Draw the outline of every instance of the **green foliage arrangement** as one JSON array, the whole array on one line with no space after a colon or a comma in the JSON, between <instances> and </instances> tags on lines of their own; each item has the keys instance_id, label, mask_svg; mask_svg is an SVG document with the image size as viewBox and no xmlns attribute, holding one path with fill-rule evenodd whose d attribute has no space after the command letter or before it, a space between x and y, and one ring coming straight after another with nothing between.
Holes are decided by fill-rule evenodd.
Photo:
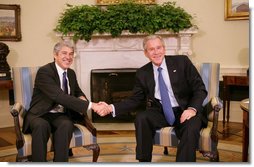
<instances>
[{"instance_id":1,"label":"green foliage arrangement","mask_svg":"<svg viewBox=\"0 0 254 167\"><path fill-rule=\"evenodd\" d=\"M165 30L170 31L176 33L182 30L187 29L193 26L192 19L194 18L189 14L181 7L177 7L175 2L167 2L160 5L157 4L151 5L140 4L129 1L128 2L118 3L120 4L109 5L105 8L97 6L93 6L83 5L77 6L67 5L68 8L62 13L58 21L55 31L63 34L64 35L72 34L73 40L83 39L87 41L91 40L93 34L96 33L101 33L99 34L107 33L111 34L113 38L114 37L120 36L123 31L127 30L131 33L138 33L153 34L161 30Z\"/></svg>"}]
</instances>

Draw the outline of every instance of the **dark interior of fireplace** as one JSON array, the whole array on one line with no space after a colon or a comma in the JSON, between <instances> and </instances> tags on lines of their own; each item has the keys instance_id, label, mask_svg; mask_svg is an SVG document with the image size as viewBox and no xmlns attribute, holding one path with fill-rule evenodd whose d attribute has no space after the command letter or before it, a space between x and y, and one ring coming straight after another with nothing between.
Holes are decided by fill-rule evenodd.
<instances>
[{"instance_id":1,"label":"dark interior of fireplace","mask_svg":"<svg viewBox=\"0 0 254 167\"><path fill-rule=\"evenodd\" d=\"M121 69L95 69L91 70L91 100L94 102L104 101L109 104L110 104L121 101L130 96L131 96L133 87L134 87L136 70L138 70L134 68L125 68ZM145 105L141 105L141 106L125 114L116 117L112 117L111 113L107 116L101 117L97 114L98 113L92 112L92 122L97 123L125 123L134 122L135 117L138 111L139 112L145 110Z\"/></svg>"}]
</instances>

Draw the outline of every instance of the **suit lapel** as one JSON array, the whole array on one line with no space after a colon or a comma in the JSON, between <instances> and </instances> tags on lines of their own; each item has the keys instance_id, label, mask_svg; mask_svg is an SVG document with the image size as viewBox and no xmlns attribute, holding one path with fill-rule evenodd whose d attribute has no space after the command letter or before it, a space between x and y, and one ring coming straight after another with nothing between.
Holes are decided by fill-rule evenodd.
<instances>
[{"instance_id":1,"label":"suit lapel","mask_svg":"<svg viewBox=\"0 0 254 167\"><path fill-rule=\"evenodd\" d=\"M178 74L177 76L178 71L173 61L172 60L174 59L170 59L169 55L168 57L165 57L167 67L168 71L168 73L170 80L173 91L176 90L177 90L177 85L176 87L174 83L178 83L176 82L178 79Z\"/></svg>"},{"instance_id":2,"label":"suit lapel","mask_svg":"<svg viewBox=\"0 0 254 167\"><path fill-rule=\"evenodd\" d=\"M147 86L149 90L149 92L152 94L149 96L154 97L155 89L155 84L154 75L152 63L151 62L147 70L148 71L147 76Z\"/></svg>"},{"instance_id":3,"label":"suit lapel","mask_svg":"<svg viewBox=\"0 0 254 167\"><path fill-rule=\"evenodd\" d=\"M56 80L57 84L60 85L60 80L56 67L55 62L52 62L51 65L52 70L53 69Z\"/></svg>"},{"instance_id":4,"label":"suit lapel","mask_svg":"<svg viewBox=\"0 0 254 167\"><path fill-rule=\"evenodd\" d=\"M73 75L71 75L71 71L70 73L69 69L67 69L67 74L69 82L70 90L70 95L74 94L73 93L74 83L72 77L73 79Z\"/></svg>"}]
</instances>

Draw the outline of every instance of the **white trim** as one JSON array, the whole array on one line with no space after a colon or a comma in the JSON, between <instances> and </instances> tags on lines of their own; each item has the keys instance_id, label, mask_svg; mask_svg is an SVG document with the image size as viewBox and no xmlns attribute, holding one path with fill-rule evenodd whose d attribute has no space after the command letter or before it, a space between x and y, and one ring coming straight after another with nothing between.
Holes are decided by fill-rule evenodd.
<instances>
[{"instance_id":1,"label":"white trim","mask_svg":"<svg viewBox=\"0 0 254 167\"><path fill-rule=\"evenodd\" d=\"M247 74L247 69L250 67L245 66L241 67L240 66L236 67L220 67L220 79L222 82L223 78L222 79L223 75L227 75L246 76Z\"/></svg>"}]
</instances>

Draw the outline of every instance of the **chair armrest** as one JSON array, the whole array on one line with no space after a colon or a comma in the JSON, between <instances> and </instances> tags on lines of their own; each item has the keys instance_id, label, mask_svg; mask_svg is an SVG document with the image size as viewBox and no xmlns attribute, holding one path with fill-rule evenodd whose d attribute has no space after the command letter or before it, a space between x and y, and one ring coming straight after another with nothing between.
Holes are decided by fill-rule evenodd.
<instances>
[{"instance_id":1,"label":"chair armrest","mask_svg":"<svg viewBox=\"0 0 254 167\"><path fill-rule=\"evenodd\" d=\"M17 149L22 148L24 144L24 139L21 129L19 118L19 114L23 112L25 110L22 104L18 103L15 103L12 108L10 112L13 117L14 121L14 125L16 137L16 145Z\"/></svg>"},{"instance_id":2,"label":"chair armrest","mask_svg":"<svg viewBox=\"0 0 254 167\"><path fill-rule=\"evenodd\" d=\"M220 98L218 97L212 97L211 99L204 107L205 112L207 115L208 120L214 122L214 121L218 121L218 114L220 110L221 110L223 105L222 106L222 102Z\"/></svg>"},{"instance_id":3,"label":"chair armrest","mask_svg":"<svg viewBox=\"0 0 254 167\"><path fill-rule=\"evenodd\" d=\"M222 108L223 107L222 100L218 97L213 97L210 102L211 102L212 108L217 112L219 112Z\"/></svg>"},{"instance_id":4,"label":"chair armrest","mask_svg":"<svg viewBox=\"0 0 254 167\"><path fill-rule=\"evenodd\" d=\"M90 120L87 116L84 116L84 125L92 134L92 135L96 137L97 135L97 131L95 127L93 125Z\"/></svg>"},{"instance_id":5,"label":"chair armrest","mask_svg":"<svg viewBox=\"0 0 254 167\"><path fill-rule=\"evenodd\" d=\"M217 131L218 127L218 124L219 112L222 108L223 107L221 99L218 97L212 97L210 101L205 105L205 109L207 114L208 121L212 121L212 129L211 133L212 140L217 141L218 139Z\"/></svg>"}]
</instances>

